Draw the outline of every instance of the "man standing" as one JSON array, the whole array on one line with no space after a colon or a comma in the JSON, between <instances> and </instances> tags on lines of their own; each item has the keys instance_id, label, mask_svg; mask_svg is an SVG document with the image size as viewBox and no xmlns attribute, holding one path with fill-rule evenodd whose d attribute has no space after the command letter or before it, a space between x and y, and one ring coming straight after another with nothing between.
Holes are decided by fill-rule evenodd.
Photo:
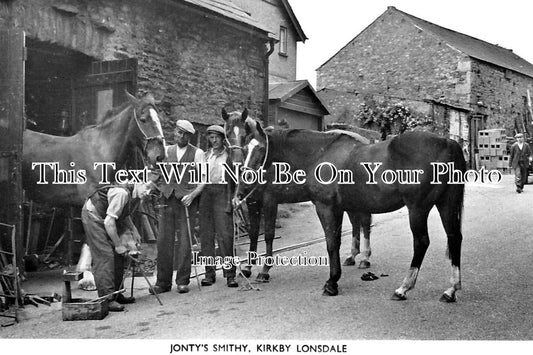
<instances>
[{"instance_id":1,"label":"man standing","mask_svg":"<svg viewBox=\"0 0 533 355\"><path fill-rule=\"evenodd\" d=\"M511 146L510 162L510 166L514 171L515 176L516 192L521 193L525 184L528 178L528 169L529 163L532 159L532 154L528 143L524 142L524 137L522 133L519 133L514 136L518 140Z\"/></svg>"},{"instance_id":2,"label":"man standing","mask_svg":"<svg viewBox=\"0 0 533 355\"><path fill-rule=\"evenodd\" d=\"M207 128L207 136L210 147L205 154L206 161L209 167L209 180L212 184L206 184L200 199L200 234L202 250L202 255L208 257L215 257L215 234L222 258L233 257L233 242L234 244L232 209L231 201L234 184L232 180L225 176L224 163L232 168L230 157L224 145L224 129L216 124ZM227 280L227 287L239 287L235 279L236 267L234 263L223 266L223 275ZM214 266L206 266L206 275L201 284L205 286L209 286L216 282L216 271Z\"/></svg>"},{"instance_id":3,"label":"man standing","mask_svg":"<svg viewBox=\"0 0 533 355\"><path fill-rule=\"evenodd\" d=\"M171 290L174 265L174 258L175 236L177 237L177 266L176 281L178 293L187 293L191 270L191 249L188 231L186 208L190 209L189 214L193 219L196 214L197 204L195 199L202 191L204 185L190 183L191 176L190 171L195 169L191 163L203 163L204 152L189 143L191 136L196 132L193 126L188 120L177 120L175 132L175 145L168 146L166 151L167 155L166 163L179 163L179 170L186 169L179 182L175 175L167 185L164 181L158 186L162 194L162 208L159 226L159 235L157 241L157 278L155 287L150 292L163 293ZM167 165L168 172L171 166Z\"/></svg>"},{"instance_id":4,"label":"man standing","mask_svg":"<svg viewBox=\"0 0 533 355\"><path fill-rule=\"evenodd\" d=\"M92 258L92 269L99 298L119 290L122 283L124 271L124 255L128 252L137 251L136 246L131 244L140 243L140 236L130 217L137 207L140 200L146 197L150 193L149 184L110 185L98 189L88 198L82 209L82 220L86 236L87 243L90 249ZM133 303L136 299L119 294L109 297L109 311L124 311L124 304Z\"/></svg>"}]
</instances>

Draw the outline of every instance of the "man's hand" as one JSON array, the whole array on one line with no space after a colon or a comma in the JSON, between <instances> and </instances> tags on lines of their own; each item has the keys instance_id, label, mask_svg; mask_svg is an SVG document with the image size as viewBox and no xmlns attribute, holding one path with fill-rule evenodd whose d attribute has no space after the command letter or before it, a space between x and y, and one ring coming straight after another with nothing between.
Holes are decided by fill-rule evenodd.
<instances>
[{"instance_id":1,"label":"man's hand","mask_svg":"<svg viewBox=\"0 0 533 355\"><path fill-rule=\"evenodd\" d=\"M239 206L242 202L238 197L233 197L232 202L233 207L235 208Z\"/></svg>"},{"instance_id":2,"label":"man's hand","mask_svg":"<svg viewBox=\"0 0 533 355\"><path fill-rule=\"evenodd\" d=\"M126 254L128 251L128 250L125 246L121 245L115 247L115 252L120 255Z\"/></svg>"},{"instance_id":3,"label":"man's hand","mask_svg":"<svg viewBox=\"0 0 533 355\"><path fill-rule=\"evenodd\" d=\"M194 199L192 193L185 196L181 199L181 202L187 207L189 207Z\"/></svg>"}]
</instances>

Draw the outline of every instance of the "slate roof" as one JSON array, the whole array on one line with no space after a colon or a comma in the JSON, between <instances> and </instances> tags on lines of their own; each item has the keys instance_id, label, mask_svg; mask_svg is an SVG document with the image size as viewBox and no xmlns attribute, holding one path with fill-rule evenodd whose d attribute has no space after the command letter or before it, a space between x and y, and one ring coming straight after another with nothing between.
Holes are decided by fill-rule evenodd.
<instances>
[{"instance_id":1,"label":"slate roof","mask_svg":"<svg viewBox=\"0 0 533 355\"><path fill-rule=\"evenodd\" d=\"M440 26L416 17L396 9L392 8L391 10L399 12L407 17L422 29L432 33L440 38L452 47L469 56L477 59L486 62L521 73L528 76L533 77L533 65L517 55L511 50L484 41Z\"/></svg>"},{"instance_id":2,"label":"slate roof","mask_svg":"<svg viewBox=\"0 0 533 355\"><path fill-rule=\"evenodd\" d=\"M320 103L323 108L326 112L325 115L330 114L327 106L317 94L311 85L307 80L297 80L295 81L291 81L275 83L269 83L269 100L278 100L282 102L286 101L288 99L305 88L308 87L313 94Z\"/></svg>"},{"instance_id":3,"label":"slate roof","mask_svg":"<svg viewBox=\"0 0 533 355\"><path fill-rule=\"evenodd\" d=\"M393 11L404 16L423 31L426 31L441 39L450 46L470 57L507 69L523 74L533 78L533 65L516 54L511 50L487 42L443 27L419 18L399 10L392 6L389 6L386 12L379 17L380 19L385 13ZM319 67L322 67L327 63L343 49L341 49ZM347 43L352 43L353 39ZM371 26L368 26L363 32Z\"/></svg>"},{"instance_id":4,"label":"slate roof","mask_svg":"<svg viewBox=\"0 0 533 355\"><path fill-rule=\"evenodd\" d=\"M182 2L199 7L227 18L247 25L260 30L268 33L270 37L271 34L268 29L255 19L251 15L234 4L228 1L220 0L181 0Z\"/></svg>"}]
</instances>

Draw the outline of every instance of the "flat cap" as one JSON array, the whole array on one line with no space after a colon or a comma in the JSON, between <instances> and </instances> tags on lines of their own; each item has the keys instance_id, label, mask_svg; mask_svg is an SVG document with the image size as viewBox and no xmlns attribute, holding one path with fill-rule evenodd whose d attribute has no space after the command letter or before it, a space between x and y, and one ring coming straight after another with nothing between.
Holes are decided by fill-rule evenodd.
<instances>
[{"instance_id":1,"label":"flat cap","mask_svg":"<svg viewBox=\"0 0 533 355\"><path fill-rule=\"evenodd\" d=\"M225 135L225 131L224 130L221 126L217 125L212 125L208 127L206 131L207 134L212 133L218 133L222 135L223 136Z\"/></svg>"},{"instance_id":2,"label":"flat cap","mask_svg":"<svg viewBox=\"0 0 533 355\"><path fill-rule=\"evenodd\" d=\"M523 134L521 133L517 133L515 136L515 138L523 138Z\"/></svg>"},{"instance_id":3,"label":"flat cap","mask_svg":"<svg viewBox=\"0 0 533 355\"><path fill-rule=\"evenodd\" d=\"M191 134L195 134L195 130L193 126L189 121L185 120L178 120L176 123L176 127L182 130Z\"/></svg>"}]
</instances>

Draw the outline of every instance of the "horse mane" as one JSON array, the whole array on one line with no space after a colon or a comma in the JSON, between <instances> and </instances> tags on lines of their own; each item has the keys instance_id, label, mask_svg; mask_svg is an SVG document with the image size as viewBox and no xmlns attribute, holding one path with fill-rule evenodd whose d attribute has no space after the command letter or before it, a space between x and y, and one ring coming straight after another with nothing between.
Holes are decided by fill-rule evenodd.
<instances>
[{"instance_id":1,"label":"horse mane","mask_svg":"<svg viewBox=\"0 0 533 355\"><path fill-rule=\"evenodd\" d=\"M129 105L130 107L131 103L127 101L120 105L110 109L102 116L101 122L97 124L93 124L86 126L79 131L80 133L85 131L88 130L96 128L103 128L108 126L118 114L125 110Z\"/></svg>"}]
</instances>

